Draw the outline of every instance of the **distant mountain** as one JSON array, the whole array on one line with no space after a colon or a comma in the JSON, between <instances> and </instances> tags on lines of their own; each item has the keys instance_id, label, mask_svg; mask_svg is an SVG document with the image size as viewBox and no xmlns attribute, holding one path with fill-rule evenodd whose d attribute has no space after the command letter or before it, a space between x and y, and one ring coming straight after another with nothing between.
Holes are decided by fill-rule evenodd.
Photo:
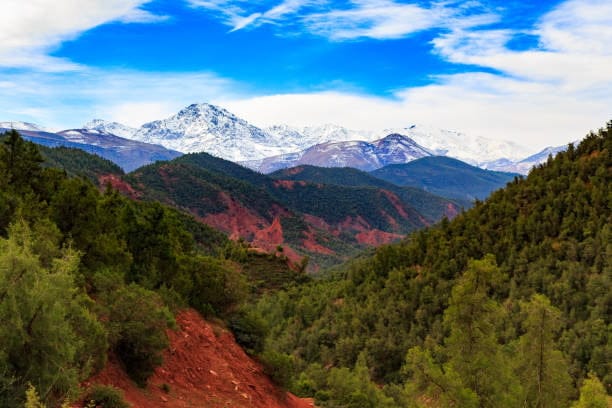
<instances>
[{"instance_id":1,"label":"distant mountain","mask_svg":"<svg viewBox=\"0 0 612 408\"><path fill-rule=\"evenodd\" d=\"M435 155L452 157L471 164L479 166L483 162L495 160L502 158L513 160L518 160L533 152L533 150L509 141L501 141L450 130L446 130L424 125L412 125L405 128L399 128L387 129L382 133L398 133L406 136L412 139L417 143L430 151Z\"/></svg>"},{"instance_id":2,"label":"distant mountain","mask_svg":"<svg viewBox=\"0 0 612 408\"><path fill-rule=\"evenodd\" d=\"M47 128L40 125L27 122L17 121L5 121L0 123L0 129L10 130L12 129L20 131L22 130L31 131L51 132L51 130Z\"/></svg>"},{"instance_id":3,"label":"distant mountain","mask_svg":"<svg viewBox=\"0 0 612 408\"><path fill-rule=\"evenodd\" d=\"M213 155L234 161L251 160L279 154L281 151L277 145L276 139L266 132L237 117L224 109L206 103L202 104L193 104L183 109L173 116L169 118L144 124L131 138L148 143L159 144L168 148L186 153L195 152L207 152Z\"/></svg>"},{"instance_id":4,"label":"distant mountain","mask_svg":"<svg viewBox=\"0 0 612 408\"><path fill-rule=\"evenodd\" d=\"M75 129L53 133L43 131L23 130L18 131L25 139L44 146L53 147L61 146L80 149L107 159L119 165L124 171L130 171L142 166L153 162L173 159L183 154L160 146L122 138L112 134L95 130ZM4 130L0 125L0 131Z\"/></svg>"},{"instance_id":5,"label":"distant mountain","mask_svg":"<svg viewBox=\"0 0 612 408\"><path fill-rule=\"evenodd\" d=\"M138 129L101 119L95 119L83 125L84 129L108 133L133 140L160 145L182 153L205 152L231 161L243 163L251 168L266 172L302 164L310 164L324 166L343 166L354 160L361 169L370 170L385 165L372 158L358 158L359 150L367 151L371 145L391 134L397 134L410 139L430 154L453 157L479 167L500 170L525 172L530 167L528 163L516 164L535 151L512 142L495 140L440 128L413 124L403 128L372 130L356 130L332 124L317 126L298 127L280 124L261 129L220 107L205 103L188 105L171 117L145 124ZM326 144L331 148L337 143L347 143L346 151L338 152L337 157L312 157L301 160L307 149ZM37 125L20 122L3 122L5 127L34 131L49 131ZM314 156L326 154L315 150L308 152Z\"/></svg>"},{"instance_id":6,"label":"distant mountain","mask_svg":"<svg viewBox=\"0 0 612 408\"><path fill-rule=\"evenodd\" d=\"M295 154L277 156L258 161L242 162L246 166L264 173L268 173L282 168L308 164L321 167L351 167L362 170L369 171L394 163L405 163L423 157L431 155L429 151L416 143L411 139L398 134L391 134L383 138L372 142L359 141L337 142L330 142L317 145Z\"/></svg>"},{"instance_id":7,"label":"distant mountain","mask_svg":"<svg viewBox=\"0 0 612 408\"><path fill-rule=\"evenodd\" d=\"M94 119L82 126L82 129L90 130L94 130L99 132L108 133L124 138L128 139L132 139L134 134L136 133L138 129L127 126L117 122L108 121L101 119Z\"/></svg>"},{"instance_id":8,"label":"distant mountain","mask_svg":"<svg viewBox=\"0 0 612 408\"><path fill-rule=\"evenodd\" d=\"M292 150L286 150L286 152L295 152L319 144L330 142L344 142L360 140L367 141L372 141L380 138L385 135L377 137L379 133L370 131L354 130L337 125L331 124L324 124L326 125L315 126L295 127L287 125L277 125L264 128L264 130L274 136L276 139L285 143L284 147Z\"/></svg>"},{"instance_id":9,"label":"distant mountain","mask_svg":"<svg viewBox=\"0 0 612 408\"><path fill-rule=\"evenodd\" d=\"M536 166L546 162L549 156L554 156L558 153L567 150L568 145L562 145L564 146L551 147L547 147L541 151L535 154L518 161L514 161L503 159L485 163L482 164L482 167L487 169L499 171L514 172L526 175L530 170Z\"/></svg>"},{"instance_id":10,"label":"distant mountain","mask_svg":"<svg viewBox=\"0 0 612 408\"><path fill-rule=\"evenodd\" d=\"M414 200L429 201L431 210L436 212L437 217L419 212L406 198L386 189L360 186L356 187L274 179L225 160L203 153L185 155L169 162L146 166L126 176L125 181L144 199L160 201L190 212L200 220L227 233L234 238L242 237L257 247L274 251L279 244L285 248L284 253L296 262L305 254L310 257L314 266L328 265L340 262L368 245L377 245L399 239L407 233L432 223L444 215L451 217L459 213L459 206L452 202L421 191L414 193Z\"/></svg>"},{"instance_id":11,"label":"distant mountain","mask_svg":"<svg viewBox=\"0 0 612 408\"><path fill-rule=\"evenodd\" d=\"M484 200L494 191L504 186L518 175L513 173L507 173L484 170L452 158L440 156L422 158L405 164L394 164L372 171L371 175L399 185L419 188L444 197L472 202L476 199Z\"/></svg>"},{"instance_id":12,"label":"distant mountain","mask_svg":"<svg viewBox=\"0 0 612 408\"><path fill-rule=\"evenodd\" d=\"M265 129L270 133L279 137L288 138L295 138L299 137L312 145L328 142L352 141L359 140L369 142L380 139L387 135L395 133L408 137L434 154L452 157L477 165L484 162L505 158L509 160L519 160L534 151L510 141L500 141L483 137L475 136L456 131L442 129L430 126L420 125L412 125L402 128L390 128L373 131L348 129L340 126L328 125L317 127L293 127L285 125L277 125Z\"/></svg>"},{"instance_id":13,"label":"distant mountain","mask_svg":"<svg viewBox=\"0 0 612 408\"><path fill-rule=\"evenodd\" d=\"M449 199L438 196L419 188L400 186L376 177L366 172L356 169L347 167L341 168L328 168L305 165L279 170L267 176L279 180L302 181L314 183L350 187L367 187L387 190L392 192L414 208L430 222L435 222L446 216L450 219L455 215L452 210L454 206L449 203ZM454 204L467 208L471 206L471 202L463 200L454 200Z\"/></svg>"}]
</instances>

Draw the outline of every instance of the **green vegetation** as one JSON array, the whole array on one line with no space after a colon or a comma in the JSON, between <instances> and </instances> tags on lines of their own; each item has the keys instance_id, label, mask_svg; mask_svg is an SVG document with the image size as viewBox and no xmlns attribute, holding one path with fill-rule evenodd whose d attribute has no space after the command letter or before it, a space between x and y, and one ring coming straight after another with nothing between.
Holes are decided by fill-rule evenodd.
<instances>
[{"instance_id":1,"label":"green vegetation","mask_svg":"<svg viewBox=\"0 0 612 408\"><path fill-rule=\"evenodd\" d=\"M404 164L389 165L371 172L372 176L376 177L401 186L408 186L423 189L437 195L457 200L465 204L466 208L470 207L476 199L485 199L494 191L504 186L518 176L517 174L485 170L468 164L452 158L441 156L426 157Z\"/></svg>"},{"instance_id":2,"label":"green vegetation","mask_svg":"<svg viewBox=\"0 0 612 408\"><path fill-rule=\"evenodd\" d=\"M395 193L402 201L415 209L429 222L436 222L447 215L449 200L425 191L422 186L418 188L406 187L383 180L363 171L352 168L326 168L307 165L302 165L294 168L282 169L268 175L273 178L280 180L306 181L308 182L347 187L372 187L378 189L383 189ZM468 208L472 206L472 200L459 199L451 203ZM505 182L498 185L499 186L505 184Z\"/></svg>"},{"instance_id":3,"label":"green vegetation","mask_svg":"<svg viewBox=\"0 0 612 408\"><path fill-rule=\"evenodd\" d=\"M251 278L246 272L253 259L242 245L231 242L222 234L196 222L193 218L155 202L144 203L130 200L109 188L102 192L86 178L70 178L67 173L88 175L107 170L97 158L91 158L92 168L87 168L88 161L70 150L54 150L74 171L69 172L43 166L44 159L35 145L24 141L16 131L0 136L0 322L0 407L22 407L27 397L35 404L54 407L78 394L78 384L105 364L107 352L111 350L117 355L134 381L142 386L161 360L161 354L167 345L166 330L175 326L170 310L178 307L191 306L208 315L216 315L228 320L239 313L241 303L262 291L266 265L273 266L275 287L303 278L303 274L290 273L286 263L276 257L256 259L259 271Z\"/></svg>"},{"instance_id":4,"label":"green vegetation","mask_svg":"<svg viewBox=\"0 0 612 408\"><path fill-rule=\"evenodd\" d=\"M202 218L227 212L239 218L238 210L249 214L246 220L259 219L261 224L270 223L278 216L282 225L284 242L301 255L310 257L312 267L336 265L357 253L366 246L357 240L353 228L371 230L375 229L398 234L411 232L430 224L447 215L452 215L460 209L457 204L419 189L395 186L356 170L336 169L346 185L334 182L334 175L322 170L324 184L317 182L283 182L205 153L185 155L171 161L149 165L130 173L124 179L137 190L144 200L162 202ZM307 249L303 240L313 238L321 245L334 251L328 255ZM309 224L304 216L315 216L331 227ZM325 229L351 230L348 234L331 233ZM355 171L360 182L347 183ZM250 241L253 236L243 236Z\"/></svg>"},{"instance_id":5,"label":"green vegetation","mask_svg":"<svg viewBox=\"0 0 612 408\"><path fill-rule=\"evenodd\" d=\"M86 398L85 396L86 407L116 408L130 408L129 404L125 402L123 395L121 391L111 386L107 386L97 385L88 391Z\"/></svg>"},{"instance_id":6,"label":"green vegetation","mask_svg":"<svg viewBox=\"0 0 612 408\"><path fill-rule=\"evenodd\" d=\"M271 351L292 357L293 365L289 388L302 395L316 396L318 404L325 407L353 406L348 395L365 390L362 372L375 391L361 395L360 406L485 407L565 407L580 396L576 385L585 384L584 398L597 399L597 381L609 388L612 383L610 325L612 298L612 191L612 121L605 128L535 169L527 178L516 180L455 219L413 234L402 243L378 248L373 256L356 260L324 279L270 294L259 300L253 312L265 317L268 330L263 353Z\"/></svg>"},{"instance_id":7,"label":"green vegetation","mask_svg":"<svg viewBox=\"0 0 612 408\"><path fill-rule=\"evenodd\" d=\"M71 178L63 171L42 166L43 158L36 147L12 131L0 138L0 394L0 407L57 406L78 393L78 383L103 365L107 351L113 350L137 384L145 384L167 343L166 330L175 326L170 310L186 305L226 320L238 340L249 352L257 354L271 378L299 395L315 397L320 407L606 407L611 390L612 243L612 124L549 161L454 219L415 233L399 244L382 247L329 273L325 278L312 280L297 272L283 274L285 250L279 247L275 256L253 253L245 242L235 243L180 212L153 201L155 194L176 205L183 194L197 204L192 191L167 190L167 185L200 187L209 182L213 192L227 179L218 171L209 171L187 162L201 159L197 154L176 165L155 164L131 176L136 183L153 183L148 202L131 201L110 189L102 192L86 179ZM255 173L249 182L234 179L229 186L245 201L252 193L256 207L273 198L278 203L293 199L278 187ZM302 218L290 220L291 234L298 235ZM316 194L317 185L307 185L297 196ZM334 193L365 190L337 187ZM305 199L302 209L317 205ZM322 192L317 199L331 199ZM197 174L183 184L181 179ZM230 166L224 172L239 171Z\"/></svg>"},{"instance_id":8,"label":"green vegetation","mask_svg":"<svg viewBox=\"0 0 612 408\"><path fill-rule=\"evenodd\" d=\"M96 155L87 153L79 149L73 148L61 147L51 148L43 146L38 146L44 160L43 166L64 170L67 175L74 177L82 177L86 178L95 184L98 184L98 177L101 175L123 175L123 170L111 161Z\"/></svg>"}]
</instances>

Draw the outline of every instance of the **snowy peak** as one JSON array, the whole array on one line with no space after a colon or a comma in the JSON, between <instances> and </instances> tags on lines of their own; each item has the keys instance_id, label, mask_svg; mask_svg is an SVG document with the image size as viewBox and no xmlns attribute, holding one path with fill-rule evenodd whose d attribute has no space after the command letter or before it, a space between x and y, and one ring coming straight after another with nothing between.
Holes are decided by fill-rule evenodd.
<instances>
[{"instance_id":1,"label":"snowy peak","mask_svg":"<svg viewBox=\"0 0 612 408\"><path fill-rule=\"evenodd\" d=\"M275 140L271 135L241 119L224 109L207 103L201 103L188 106L169 118L148 123L144 125L134 134L133 138L144 142L160 144L168 148L186 153L203 151L233 161L252 160L282 153L275 144Z\"/></svg>"},{"instance_id":2,"label":"snowy peak","mask_svg":"<svg viewBox=\"0 0 612 408\"><path fill-rule=\"evenodd\" d=\"M532 153L532 150L510 141L503 141L495 140L451 130L440 129L424 125L414 124L405 128L384 130L381 134L397 133L409 137L436 155L442 155L456 158L469 163L480 166L484 162L495 160L502 158L513 160L518 160Z\"/></svg>"},{"instance_id":3,"label":"snowy peak","mask_svg":"<svg viewBox=\"0 0 612 408\"><path fill-rule=\"evenodd\" d=\"M244 162L243 164L256 170L267 173L284 168L302 165L312 165L322 167L351 167L366 171L371 171L390 164L406 163L419 158L432 155L429 151L416 143L411 139L399 134L392 134L372 142L356 140L340 142L328 142L316 145L292 155L287 154L252 162Z\"/></svg>"},{"instance_id":4,"label":"snowy peak","mask_svg":"<svg viewBox=\"0 0 612 408\"><path fill-rule=\"evenodd\" d=\"M29 131L44 132L51 132L51 130L45 127L35 124L27 122L17 121L5 121L0 123L0 128L5 129L9 129Z\"/></svg>"},{"instance_id":5,"label":"snowy peak","mask_svg":"<svg viewBox=\"0 0 612 408\"><path fill-rule=\"evenodd\" d=\"M550 146L537 153L525 158L521 160L514 160L516 161L502 159L484 163L481 166L482 168L499 171L512 172L523 174L528 174L532 168L547 161L549 156L554 156L558 153L567 150L568 145L554 147ZM580 142L578 141L573 143L576 144Z\"/></svg>"},{"instance_id":6,"label":"snowy peak","mask_svg":"<svg viewBox=\"0 0 612 408\"><path fill-rule=\"evenodd\" d=\"M136 133L137 129L121 124L122 123L108 121L101 119L93 119L82 126L82 129L90 130L112 134L118 136L129 139L131 139L135 133Z\"/></svg>"}]
</instances>

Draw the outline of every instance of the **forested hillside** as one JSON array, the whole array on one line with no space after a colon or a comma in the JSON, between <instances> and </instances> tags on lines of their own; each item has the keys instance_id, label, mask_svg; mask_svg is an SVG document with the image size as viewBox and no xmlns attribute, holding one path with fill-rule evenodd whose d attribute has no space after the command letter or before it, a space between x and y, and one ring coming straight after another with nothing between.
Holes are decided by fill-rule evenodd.
<instances>
[{"instance_id":1,"label":"forested hillside","mask_svg":"<svg viewBox=\"0 0 612 408\"><path fill-rule=\"evenodd\" d=\"M518 179L455 219L411 235L401 243L378 248L374 256L352 262L329 277L262 298L255 309L269 324L263 353L275 356L283 380L296 393L315 396L319 406L333 407L568 407L581 396L575 407L606 407L605 387L611 392L612 238L612 121L606 127L532 171L526 179Z\"/></svg>"},{"instance_id":2,"label":"forested hillside","mask_svg":"<svg viewBox=\"0 0 612 408\"><path fill-rule=\"evenodd\" d=\"M233 238L242 238L268 251L281 246L293 262L299 262L307 256L314 271L323 266L337 264L367 247L398 240L408 233L432 224L444 216L451 217L459 213L459 206L453 202L417 189L405 189L391 185L391 190L370 185L348 186L292 180L276 180L233 163L204 153L186 155L168 162L161 162L143 167L127 175L124 179L141 199L162 202L192 214L202 221L229 234Z\"/></svg>"},{"instance_id":3,"label":"forested hillside","mask_svg":"<svg viewBox=\"0 0 612 408\"><path fill-rule=\"evenodd\" d=\"M477 199L484 200L494 191L504 186L519 174L517 174L486 170L470 165L459 160L443 156L432 156L418 159L408 163L389 165L371 172L373 176L401 186L409 186L422 189L441 196L469 203L468 208Z\"/></svg>"},{"instance_id":4,"label":"forested hillside","mask_svg":"<svg viewBox=\"0 0 612 408\"><path fill-rule=\"evenodd\" d=\"M244 243L234 243L221 233L196 221L191 217L157 203L133 201L110 189L101 191L85 178L70 178L66 171L43 166L44 159L37 146L22 139L17 132L12 131L0 136L0 407L22 407L28 388L31 402L35 393L51 408L80 394L79 383L104 366L108 352L118 357L127 372L137 384L144 385L155 367L161 362L161 353L168 344L166 329L174 326L173 312L180 307L191 306L206 316L221 317L245 343L259 327L242 306L246 300L259 293L307 278L298 272L290 270L283 255L253 253ZM45 149L47 159L54 158L79 174L93 174L100 169L98 159L90 157L93 168L85 168L88 161L68 150L49 151Z\"/></svg>"},{"instance_id":5,"label":"forested hillside","mask_svg":"<svg viewBox=\"0 0 612 408\"><path fill-rule=\"evenodd\" d=\"M320 167L305 165L295 167L279 170L268 175L273 178L279 180L304 181L314 183L318 183L348 187L372 187L391 191L422 214L428 221L433 222L440 221L444 216L452 218L452 213L448 212L449 206L457 205L468 208L473 204L469 200L450 200L428 192L420 188L401 186L373 176L366 172L348 167L340 168Z\"/></svg>"},{"instance_id":6,"label":"forested hillside","mask_svg":"<svg viewBox=\"0 0 612 408\"><path fill-rule=\"evenodd\" d=\"M94 154L89 154L77 148L59 147L53 148L42 146L37 146L44 160L43 166L59 169L65 171L67 175L72 176L84 177L97 184L101 175L114 175L119 176L124 174L123 170L111 161L103 158Z\"/></svg>"}]
</instances>

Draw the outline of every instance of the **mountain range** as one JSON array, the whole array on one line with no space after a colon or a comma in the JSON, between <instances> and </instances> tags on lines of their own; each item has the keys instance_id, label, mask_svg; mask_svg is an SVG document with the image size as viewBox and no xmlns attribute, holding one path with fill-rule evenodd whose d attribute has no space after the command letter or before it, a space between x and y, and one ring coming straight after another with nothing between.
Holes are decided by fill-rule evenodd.
<instances>
[{"instance_id":1,"label":"mountain range","mask_svg":"<svg viewBox=\"0 0 612 408\"><path fill-rule=\"evenodd\" d=\"M0 122L0 128L23 130L25 136L32 137L45 133L44 139L62 140L65 144L79 143L85 146L93 136L92 147L81 146L115 161L128 171L150 162L175 157L181 153L204 152L245 165L262 172L270 172L283 168L306 164L328 167L352 166L365 170L373 170L392 163L398 164L430 155L453 157L482 168L526 174L531 167L546 160L549 153L564 150L564 146L548 148L534 155L532 150L512 142L494 140L454 131L419 125L411 125L403 128L376 130L353 130L336 125L301 127L278 125L262 128L253 125L222 108L206 103L188 105L172 117L147 123L136 129L116 122L95 119L83 125L80 129L56 133L57 137L48 137L52 132L38 125L20 122ZM153 150L139 157L134 146L141 150ZM165 149L144 147L151 144L163 146ZM80 137L73 132L82 132L81 141L71 140ZM112 153L100 151L101 146L107 150L114 149ZM123 139L110 141L112 135ZM134 145L135 141L148 144ZM126 157L133 153L135 158Z\"/></svg>"},{"instance_id":2,"label":"mountain range","mask_svg":"<svg viewBox=\"0 0 612 408\"><path fill-rule=\"evenodd\" d=\"M352 168L328 168L305 165L275 171L268 176L278 179L315 182L348 186L366 186L386 189L395 193L415 205L422 211L426 211L410 200L410 192L416 189L424 190L436 195L450 199L459 204L466 209L472 207L476 199L482 200L489 196L492 192L504 186L518 175L514 173L495 172L478 168L455 159L442 156L428 156L402 164L391 164L368 173Z\"/></svg>"},{"instance_id":3,"label":"mountain range","mask_svg":"<svg viewBox=\"0 0 612 408\"><path fill-rule=\"evenodd\" d=\"M534 155L534 150L510 141L500 141L430 126L413 124L406 127L375 130L355 130L332 124L317 126L296 127L282 124L261 128L255 126L224 109L207 103L191 104L169 118L147 123L136 129L116 123L97 119L85 124L83 128L104 131L142 142L158 144L170 149L185 153L204 152L235 162L265 173L288 167L304 164L332 167L354 166L364 170L372 170L391 163L400 163L399 156L397 161L389 161L376 155L374 146L389 135L400 135L407 139L402 144L415 144L414 149L422 152L412 155L407 152L406 161L430 155L453 157L480 168L526 174L532 166L546 160L549 151L560 151L565 147L553 147Z\"/></svg>"},{"instance_id":4,"label":"mountain range","mask_svg":"<svg viewBox=\"0 0 612 408\"><path fill-rule=\"evenodd\" d=\"M170 160L183 154L160 146L123 138L102 130L86 129L74 129L51 133L36 125L25 123L21 124L2 122L0 126L0 131L14 129L18 130L24 139L48 147L55 147L62 146L80 149L109 160L120 166L124 171L131 171L144 165L158 161Z\"/></svg>"},{"instance_id":5,"label":"mountain range","mask_svg":"<svg viewBox=\"0 0 612 408\"><path fill-rule=\"evenodd\" d=\"M304 164L323 167L350 167L366 171L376 170L389 164L404 163L423 157L430 156L430 152L409 138L398 134L391 134L383 138L372 142L359 141L329 142L316 145L297 153L281 155L254 161L242 162L245 166L264 173L268 173L282 168L298 166Z\"/></svg>"},{"instance_id":6,"label":"mountain range","mask_svg":"<svg viewBox=\"0 0 612 408\"><path fill-rule=\"evenodd\" d=\"M256 247L273 253L279 245L284 248L283 253L292 261L297 262L304 256L309 256L315 271L319 266L335 264L365 247L387 243L400 239L407 233L434 223L445 216L451 218L460 213L460 206L454 202L419 189L394 186L379 179L380 186L327 184L323 182L299 181L269 177L233 163L204 153L185 155L168 162L161 162L143 167L123 177L121 188L140 200L159 201L190 213L199 220L226 233L235 239L241 238L252 243Z\"/></svg>"}]
</instances>

